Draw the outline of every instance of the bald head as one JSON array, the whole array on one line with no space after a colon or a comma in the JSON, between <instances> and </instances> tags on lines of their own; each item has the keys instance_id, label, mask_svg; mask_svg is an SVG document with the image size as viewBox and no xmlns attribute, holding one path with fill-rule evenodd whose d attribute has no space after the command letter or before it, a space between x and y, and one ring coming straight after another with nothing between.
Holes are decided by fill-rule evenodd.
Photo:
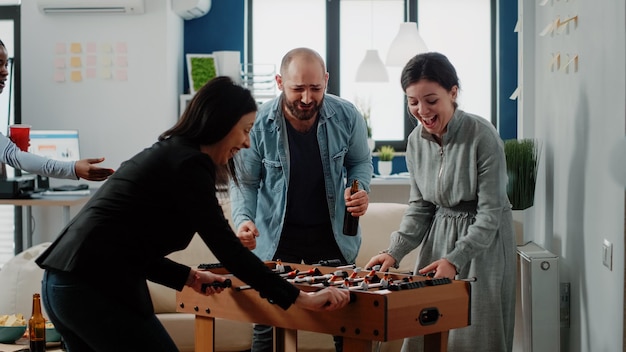
<instances>
[{"instance_id":1,"label":"bald head","mask_svg":"<svg viewBox=\"0 0 626 352\"><path fill-rule=\"evenodd\" d=\"M326 73L326 69L324 61L322 57L315 51L311 49L302 47L290 50L283 58L281 62L280 73L282 76L286 76L289 70L289 67L292 62L296 61L300 63L309 64L315 63L319 65L323 73Z\"/></svg>"}]
</instances>

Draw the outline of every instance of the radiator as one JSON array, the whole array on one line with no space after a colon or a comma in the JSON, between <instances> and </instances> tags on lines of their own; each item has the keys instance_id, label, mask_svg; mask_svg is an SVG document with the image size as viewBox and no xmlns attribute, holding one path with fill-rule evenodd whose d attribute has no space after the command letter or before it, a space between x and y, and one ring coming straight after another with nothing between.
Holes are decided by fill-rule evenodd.
<instances>
[{"instance_id":1,"label":"radiator","mask_svg":"<svg viewBox=\"0 0 626 352\"><path fill-rule=\"evenodd\" d=\"M519 297L521 305L521 326L515 329L520 333L524 352L556 352L560 350L560 284L559 279L558 256L537 245L533 241L518 247L519 277Z\"/></svg>"}]
</instances>

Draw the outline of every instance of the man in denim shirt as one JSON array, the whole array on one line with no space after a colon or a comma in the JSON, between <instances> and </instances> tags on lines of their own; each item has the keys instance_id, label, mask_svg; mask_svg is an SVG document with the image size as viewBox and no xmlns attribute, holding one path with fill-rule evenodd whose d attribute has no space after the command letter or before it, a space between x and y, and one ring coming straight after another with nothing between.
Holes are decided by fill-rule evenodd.
<instances>
[{"instance_id":1,"label":"man in denim shirt","mask_svg":"<svg viewBox=\"0 0 626 352\"><path fill-rule=\"evenodd\" d=\"M239 239L262 260L280 260L284 262L312 264L324 260L338 259L343 263L354 263L361 243L360 228L356 236L343 235L343 223L346 206L353 216L362 216L367 211L369 186L373 170L370 150L368 146L365 120L353 104L336 96L325 93L329 76L322 58L317 52L307 48L296 48L286 54L281 63L280 74L276 75L277 87L283 92L280 96L260 106L255 123L251 131L251 148L239 151L238 159L245 167L239 178L239 186L231 183L230 192L233 219ZM272 351L272 327L255 325L252 352ZM351 196L349 186L355 179L359 181L360 191ZM337 350L341 351L341 338L335 338Z\"/></svg>"}]
</instances>

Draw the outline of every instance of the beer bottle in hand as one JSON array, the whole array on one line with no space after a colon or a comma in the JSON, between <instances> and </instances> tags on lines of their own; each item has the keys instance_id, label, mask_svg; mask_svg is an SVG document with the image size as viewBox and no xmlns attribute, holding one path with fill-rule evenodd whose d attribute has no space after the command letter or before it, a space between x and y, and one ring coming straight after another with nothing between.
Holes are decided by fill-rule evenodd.
<instances>
[{"instance_id":1,"label":"beer bottle in hand","mask_svg":"<svg viewBox=\"0 0 626 352\"><path fill-rule=\"evenodd\" d=\"M357 217L353 217L346 207L344 218L343 233L349 236L355 236L357 233L359 218ZM355 194L359 189L359 185L358 180L354 179L352 183L350 191L351 194Z\"/></svg>"},{"instance_id":2,"label":"beer bottle in hand","mask_svg":"<svg viewBox=\"0 0 626 352\"><path fill-rule=\"evenodd\" d=\"M28 332L30 348L30 352L45 352L46 348L45 325L45 320L42 314L40 294L36 292L33 296L32 311L32 315L28 322Z\"/></svg>"}]
</instances>

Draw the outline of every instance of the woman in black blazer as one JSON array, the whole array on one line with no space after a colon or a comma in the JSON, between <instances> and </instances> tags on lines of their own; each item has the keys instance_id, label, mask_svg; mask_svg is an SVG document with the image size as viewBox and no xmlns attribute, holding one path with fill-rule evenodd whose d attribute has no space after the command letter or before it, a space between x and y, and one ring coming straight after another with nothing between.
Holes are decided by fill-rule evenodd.
<instances>
[{"instance_id":1,"label":"woman in black blazer","mask_svg":"<svg viewBox=\"0 0 626 352\"><path fill-rule=\"evenodd\" d=\"M237 183L236 167L233 158L239 150L250 146L249 133L256 116L257 105L249 91L235 84L228 77L219 77L212 80L198 91L177 123L161 135L156 143L125 162L94 195L65 228L54 242L36 261L45 271L42 287L43 302L49 318L63 337L69 351L177 351L176 346L154 314L146 279L180 291L186 285L201 293L202 283L221 282L227 278L207 271L199 271L165 258L169 253L186 248L196 231L222 264L236 276L252 286L264 297L286 310L292 303L310 310L332 310L344 307L349 301L349 291L329 288L313 293L302 292L271 271L250 251L240 243L225 218L216 196L216 185L225 185L231 177ZM220 293L223 289L208 287L206 294Z\"/></svg>"}]
</instances>

